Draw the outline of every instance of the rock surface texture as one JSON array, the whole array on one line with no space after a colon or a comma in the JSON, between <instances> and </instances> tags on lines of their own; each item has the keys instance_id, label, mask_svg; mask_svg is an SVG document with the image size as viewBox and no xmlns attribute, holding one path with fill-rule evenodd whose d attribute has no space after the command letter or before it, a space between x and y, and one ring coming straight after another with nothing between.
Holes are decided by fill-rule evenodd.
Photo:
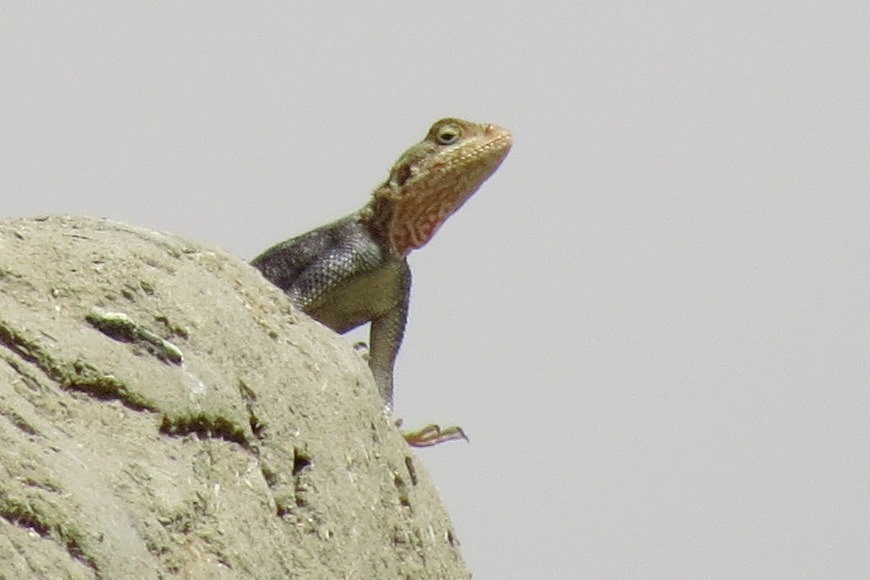
<instances>
[{"instance_id":1,"label":"rock surface texture","mask_svg":"<svg viewBox=\"0 0 870 580\"><path fill-rule=\"evenodd\" d=\"M382 409L369 371L344 340L296 311L286 297L250 266L224 252L176 236L93 218L56 217L0 222L0 559L3 578L408 578L470 578L447 515L426 472Z\"/></svg>"}]
</instances>

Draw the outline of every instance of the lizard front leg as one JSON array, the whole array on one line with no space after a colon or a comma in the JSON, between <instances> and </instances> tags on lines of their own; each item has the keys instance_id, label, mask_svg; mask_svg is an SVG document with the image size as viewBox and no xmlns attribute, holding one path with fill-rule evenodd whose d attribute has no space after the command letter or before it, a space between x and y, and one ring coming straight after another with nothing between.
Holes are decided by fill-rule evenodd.
<instances>
[{"instance_id":1,"label":"lizard front leg","mask_svg":"<svg viewBox=\"0 0 870 580\"><path fill-rule=\"evenodd\" d=\"M395 306L379 317L372 319L370 327L369 365L383 402L388 409L392 409L393 397L393 377L395 362L402 341L407 320L411 280L410 270L405 262L405 267L400 272L398 289L399 299ZM456 425L442 429L438 424L429 424L415 431L401 433L409 444L416 447L426 447L457 439L468 439L463 430ZM401 426L401 418L395 425Z\"/></svg>"}]
</instances>

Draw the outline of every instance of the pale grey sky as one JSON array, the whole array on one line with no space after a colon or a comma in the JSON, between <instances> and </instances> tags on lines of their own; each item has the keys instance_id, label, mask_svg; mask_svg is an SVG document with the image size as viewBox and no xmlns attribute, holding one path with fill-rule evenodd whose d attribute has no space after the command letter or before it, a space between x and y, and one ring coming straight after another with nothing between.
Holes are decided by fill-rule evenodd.
<instances>
[{"instance_id":1,"label":"pale grey sky","mask_svg":"<svg viewBox=\"0 0 870 580\"><path fill-rule=\"evenodd\" d=\"M870 573L870 262L870 3L866 2L538 3L473 2L262 3L4 3L0 10L0 189L4 216L75 213L110 217L207 241L247 259L274 243L361 207L397 157L443 115L501 124L514 132L516 146L499 171L411 262L415 278L408 335L398 363L396 412L410 425L459 422L470 434L471 444L449 444L419 453L441 489L475 579L573 578L867 578Z\"/></svg>"}]
</instances>

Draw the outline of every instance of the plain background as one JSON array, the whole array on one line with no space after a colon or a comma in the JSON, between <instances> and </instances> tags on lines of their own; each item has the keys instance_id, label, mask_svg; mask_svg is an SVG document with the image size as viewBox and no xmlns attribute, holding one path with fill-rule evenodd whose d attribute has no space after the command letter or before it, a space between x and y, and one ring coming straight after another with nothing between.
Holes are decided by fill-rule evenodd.
<instances>
[{"instance_id":1,"label":"plain background","mask_svg":"<svg viewBox=\"0 0 870 580\"><path fill-rule=\"evenodd\" d=\"M500 169L411 262L415 277L409 328L397 368L397 412L410 427L432 421L464 425L472 440L419 452L447 502L474 578L870 578L870 303L870 2L475 2L450 0L424 3L160 2L4 2L0 8L0 198L3 216L84 213L185 234L250 259L269 245L360 208L398 156L443 115L501 124L514 132L515 147Z\"/></svg>"}]
</instances>

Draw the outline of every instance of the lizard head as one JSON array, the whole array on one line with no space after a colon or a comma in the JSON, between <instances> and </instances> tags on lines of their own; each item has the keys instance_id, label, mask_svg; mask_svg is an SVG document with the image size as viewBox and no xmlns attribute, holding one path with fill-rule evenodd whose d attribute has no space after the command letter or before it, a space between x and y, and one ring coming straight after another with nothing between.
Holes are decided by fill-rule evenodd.
<instances>
[{"instance_id":1,"label":"lizard head","mask_svg":"<svg viewBox=\"0 0 870 580\"><path fill-rule=\"evenodd\" d=\"M392 252L401 258L426 244L449 216L459 209L465 202L497 168L512 146L512 137L508 130L489 124L478 124L454 118L447 118L438 121L431 127L425 139L407 150L394 165L387 181L374 192L372 201L367 207L371 216L369 221L389 243Z\"/></svg>"}]
</instances>

